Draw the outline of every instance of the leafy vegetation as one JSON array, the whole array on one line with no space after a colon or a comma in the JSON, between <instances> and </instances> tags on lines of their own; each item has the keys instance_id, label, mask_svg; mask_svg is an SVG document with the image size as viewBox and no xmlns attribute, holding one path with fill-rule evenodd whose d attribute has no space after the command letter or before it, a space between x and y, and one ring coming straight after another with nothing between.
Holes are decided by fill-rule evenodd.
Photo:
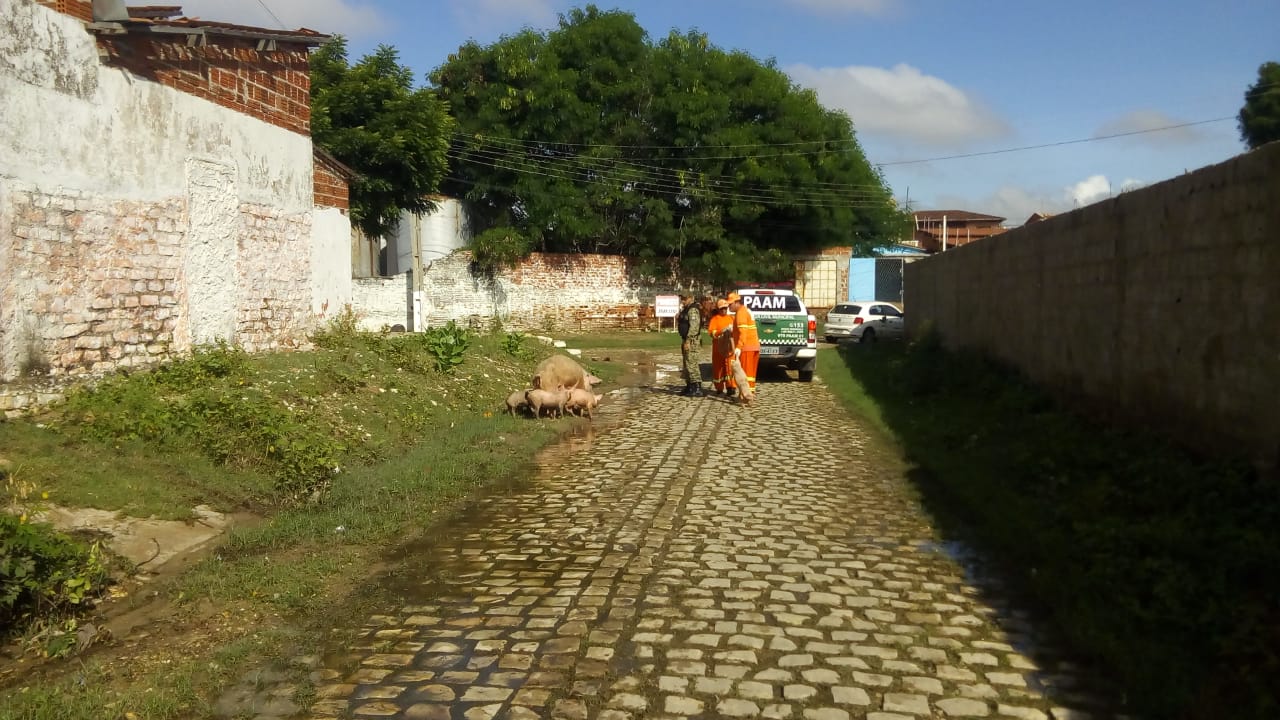
<instances>
[{"instance_id":1,"label":"leafy vegetation","mask_svg":"<svg viewBox=\"0 0 1280 720\"><path fill-rule=\"evenodd\" d=\"M360 175L350 181L350 211L353 222L370 237L383 237L396 228L402 210L423 212L433 207L427 196L436 192L447 167L446 153L454 126L445 106L428 88L416 88L411 70L400 64L396 49L383 45L353 65L348 62L346 40L337 36L311 54L311 133L315 142Z\"/></svg>"},{"instance_id":2,"label":"leafy vegetation","mask_svg":"<svg viewBox=\"0 0 1280 720\"><path fill-rule=\"evenodd\" d=\"M207 716L208 692L240 674L253 653L234 648L257 648L271 641L284 613L305 627L331 625L330 615L357 601L350 593L386 553L448 513L481 487L520 481L535 452L557 435L559 423L534 423L507 416L502 402L512 389L526 386L535 364L554 351L517 332L474 333L452 325L416 334L358 332L354 316L344 314L315 336L315 351L250 356L224 343L199 349L188 359L102 381L35 418L0 423L0 443L12 465L61 505L96 507L171 518L190 517L193 503L251 512L263 520L239 526L226 535L217 552L178 578L151 586L191 617L182 634L195 633L204 606L220 609L215 616L241 618L192 651L190 664L130 666L128 678L90 662L64 681L47 677L0 693L0 718L99 718L104 713L164 719ZM76 617L70 613L18 628L47 655L76 650ZM310 465L291 464L289 457L314 458L318 447L333 455L322 485L311 482ZM63 573L58 586L71 597L80 590L74 575ZM607 363L590 365L602 378L612 375ZM68 545L84 559L88 546ZM306 633L295 642L315 642Z\"/></svg>"},{"instance_id":3,"label":"leafy vegetation","mask_svg":"<svg viewBox=\"0 0 1280 720\"><path fill-rule=\"evenodd\" d=\"M28 518L0 512L0 633L6 632L30 619L55 617L84 602L102 588L107 577L107 571L97 543L87 547L41 523L28 522Z\"/></svg>"},{"instance_id":4,"label":"leafy vegetation","mask_svg":"<svg viewBox=\"0 0 1280 720\"><path fill-rule=\"evenodd\" d=\"M486 46L468 42L431 74L430 80L455 117L458 129L450 151L453 166L443 191L470 200L479 231L473 242L477 262L492 265L509 262L531 251L613 253L637 258L639 272L663 276L675 259L687 274L720 284L735 280L790 278L790 254L832 246L866 247L901 234L907 216L895 208L884 180L865 159L848 116L822 107L813 92L795 87L782 71L745 53L721 50L700 32L674 33L654 43L630 14L587 6L562 15L559 28L544 34L527 29Z\"/></svg>"},{"instance_id":5,"label":"leafy vegetation","mask_svg":"<svg viewBox=\"0 0 1280 720\"><path fill-rule=\"evenodd\" d=\"M1267 62L1258 67L1258 80L1246 90L1245 102L1238 115L1238 125L1242 139L1251 150L1269 142L1280 140L1280 62Z\"/></svg>"},{"instance_id":6,"label":"leafy vegetation","mask_svg":"<svg viewBox=\"0 0 1280 720\"><path fill-rule=\"evenodd\" d=\"M949 533L972 539L1000 561L1015 584L1050 617L1064 640L1120 686L1134 712L1153 717L1208 717L1230 707L1232 717L1274 718L1280 711L1275 679L1280 676L1280 578L1280 506L1274 500L1274 489L1243 462L1198 457L1151 434L1109 427L1073 414L1015 372L973 354L947 354L932 341L910 346L848 346L820 353L820 371L850 408L896 439L916 466L914 473L930 507Z\"/></svg>"}]
</instances>

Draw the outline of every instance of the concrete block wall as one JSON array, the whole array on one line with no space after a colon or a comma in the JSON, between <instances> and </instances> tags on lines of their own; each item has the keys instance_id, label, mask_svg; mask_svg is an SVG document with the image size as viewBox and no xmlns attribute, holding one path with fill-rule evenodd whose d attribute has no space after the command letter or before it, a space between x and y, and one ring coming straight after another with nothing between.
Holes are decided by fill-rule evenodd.
<instances>
[{"instance_id":1,"label":"concrete block wall","mask_svg":"<svg viewBox=\"0 0 1280 720\"><path fill-rule=\"evenodd\" d=\"M909 332L918 333L926 324L935 326L948 346L976 348L1015 365L1040 382L1118 416L1157 427L1197 448L1240 451L1272 469L1280 463L1280 196L1280 143L1274 143L1224 162L906 266L906 303Z\"/></svg>"}]
</instances>

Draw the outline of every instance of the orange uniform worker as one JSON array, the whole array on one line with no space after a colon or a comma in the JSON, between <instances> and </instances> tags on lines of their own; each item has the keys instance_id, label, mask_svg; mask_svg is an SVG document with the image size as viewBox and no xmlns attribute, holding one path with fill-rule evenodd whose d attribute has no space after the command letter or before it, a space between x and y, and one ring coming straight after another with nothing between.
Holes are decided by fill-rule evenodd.
<instances>
[{"instance_id":1,"label":"orange uniform worker","mask_svg":"<svg viewBox=\"0 0 1280 720\"><path fill-rule=\"evenodd\" d=\"M729 308L734 320L732 335L734 348L740 351L739 361L746 376L751 390L755 390L760 351L760 343L754 317L737 292L730 292L726 299L729 303Z\"/></svg>"},{"instance_id":2,"label":"orange uniform worker","mask_svg":"<svg viewBox=\"0 0 1280 720\"><path fill-rule=\"evenodd\" d=\"M730 365L733 345L732 332L735 317L728 312L729 302L720 298L716 303L708 325L708 331L712 339L712 376L714 391L730 396L737 387L733 379Z\"/></svg>"}]
</instances>

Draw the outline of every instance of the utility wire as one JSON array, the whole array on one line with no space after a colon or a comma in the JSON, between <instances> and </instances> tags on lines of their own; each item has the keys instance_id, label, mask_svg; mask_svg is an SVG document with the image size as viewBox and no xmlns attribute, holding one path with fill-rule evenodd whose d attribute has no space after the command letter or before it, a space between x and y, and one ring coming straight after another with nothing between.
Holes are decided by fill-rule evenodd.
<instances>
[{"instance_id":1,"label":"utility wire","mask_svg":"<svg viewBox=\"0 0 1280 720\"><path fill-rule=\"evenodd\" d=\"M620 158L556 153L547 145L538 145L530 142L489 137L487 142L507 152L529 152L533 156L551 159L560 159L598 166L610 164L632 168L639 174L652 176L656 173L667 179L672 173L687 172L701 172L693 167L677 167L653 165ZM862 192L869 194L880 195L881 186L873 183L843 183L815 180L806 184L814 187L827 188L835 191ZM673 156L669 158L663 156L653 160L690 165L695 161L709 158ZM473 138L455 132L454 137L460 142L470 145ZM758 156L743 156L754 159Z\"/></svg>"},{"instance_id":2,"label":"utility wire","mask_svg":"<svg viewBox=\"0 0 1280 720\"><path fill-rule=\"evenodd\" d=\"M922 163L985 156L1085 143L1188 127L1230 120L1235 120L1234 116L1217 118L1148 129L1125 132L1093 137L1027 146L938 157L912 160L877 163L879 167Z\"/></svg>"},{"instance_id":3,"label":"utility wire","mask_svg":"<svg viewBox=\"0 0 1280 720\"><path fill-rule=\"evenodd\" d=\"M803 207L826 208L884 207L890 198L858 197L843 198L830 196L800 195L790 197L776 190L746 187L729 190L718 190L710 188L680 185L674 181L662 181L650 179L630 179L587 170L541 165L521 158L464 151L460 153L451 150L448 155L457 161L573 182L580 182L615 187L622 186L639 191L643 190L672 196Z\"/></svg>"},{"instance_id":4,"label":"utility wire","mask_svg":"<svg viewBox=\"0 0 1280 720\"><path fill-rule=\"evenodd\" d=\"M1235 116L1229 116L1145 129L1048 143L953 155L872 164L879 167L913 164L968 158L1087 143L1233 120ZM480 140L511 145L550 149L557 147L574 148L598 148L644 150L677 149L686 151L699 149L687 146L576 144L545 140L523 140L499 138L495 136L454 134L458 139ZM723 155L686 155L678 159L684 161L707 160L736 160L815 155L844 151L832 149L821 149L784 152ZM706 150L744 148L764 149L822 145L836 145L856 143L855 139L831 139L790 143L760 143L745 145L717 145L705 146Z\"/></svg>"},{"instance_id":5,"label":"utility wire","mask_svg":"<svg viewBox=\"0 0 1280 720\"><path fill-rule=\"evenodd\" d=\"M835 230L847 230L847 224L829 225L823 222L817 222L810 224L783 223L767 221L752 221L751 224L756 227L774 230L803 230L812 231ZM490 184L456 176L445 176L441 179L475 187L483 187L502 190L513 193L519 193L523 195L535 195L543 197L558 197L553 193L543 192L527 193L511 186L502 186Z\"/></svg>"},{"instance_id":6,"label":"utility wire","mask_svg":"<svg viewBox=\"0 0 1280 720\"><path fill-rule=\"evenodd\" d=\"M259 5L264 9L282 30L286 30L288 29L268 6L264 0L257 0Z\"/></svg>"},{"instance_id":7,"label":"utility wire","mask_svg":"<svg viewBox=\"0 0 1280 720\"><path fill-rule=\"evenodd\" d=\"M889 196L885 191L850 190L842 191L829 188L801 186L781 187L747 181L729 182L713 178L701 178L700 182L682 183L671 170L666 173L640 173L626 168L618 169L600 165L578 164L571 159L549 163L541 159L477 149L471 150L451 151L453 158L465 162L473 161L493 167L503 167L515 170L525 169L566 179L648 187L664 192L694 196L711 195L772 202L839 205L859 201L882 201Z\"/></svg>"}]
</instances>

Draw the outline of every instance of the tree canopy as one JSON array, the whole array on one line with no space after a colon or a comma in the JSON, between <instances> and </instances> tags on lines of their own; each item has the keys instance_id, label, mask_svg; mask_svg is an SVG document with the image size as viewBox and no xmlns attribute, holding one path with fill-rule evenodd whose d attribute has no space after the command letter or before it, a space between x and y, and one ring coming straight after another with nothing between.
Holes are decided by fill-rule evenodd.
<instances>
[{"instance_id":1,"label":"tree canopy","mask_svg":"<svg viewBox=\"0 0 1280 720\"><path fill-rule=\"evenodd\" d=\"M1245 102L1238 116L1238 124L1242 139L1250 149L1280 139L1280 62L1265 62L1258 68L1258 80L1245 92Z\"/></svg>"},{"instance_id":2,"label":"tree canopy","mask_svg":"<svg viewBox=\"0 0 1280 720\"><path fill-rule=\"evenodd\" d=\"M454 125L446 107L429 88L413 88L413 72L399 63L397 51L385 44L353 65L348 65L345 39L338 35L311 54L312 140L360 174L350 185L351 218L370 237L384 236L395 229L402 209L421 213L432 208L428 196L436 192L448 166L447 152Z\"/></svg>"},{"instance_id":3,"label":"tree canopy","mask_svg":"<svg viewBox=\"0 0 1280 720\"><path fill-rule=\"evenodd\" d=\"M896 208L882 176L866 161L847 115L821 107L814 92L798 88L782 71L745 53L718 49L701 32L673 32L655 44L631 14L588 6L562 15L558 28L542 35L529 29L484 46L468 42L429 76L458 123L450 151L452 170L444 191L470 199L481 232L473 243L477 259L490 263L508 262L530 251L618 253L649 261L654 269L676 258L686 272L712 280L765 279L791 275L786 255L836 246L865 247L899 237L907 216Z\"/></svg>"}]
</instances>

